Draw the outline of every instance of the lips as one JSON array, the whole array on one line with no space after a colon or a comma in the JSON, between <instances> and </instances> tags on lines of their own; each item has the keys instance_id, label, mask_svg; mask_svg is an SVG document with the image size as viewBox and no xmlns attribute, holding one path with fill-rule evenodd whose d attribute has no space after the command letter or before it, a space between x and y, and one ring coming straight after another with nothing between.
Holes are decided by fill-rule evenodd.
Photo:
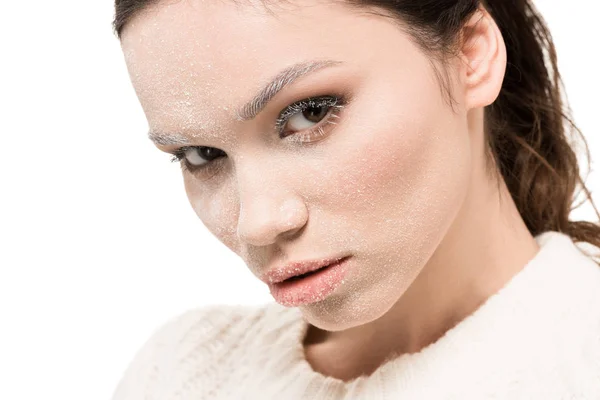
<instances>
[{"instance_id":1,"label":"lips","mask_svg":"<svg viewBox=\"0 0 600 400\"><path fill-rule=\"evenodd\" d=\"M296 261L268 270L261 278L261 280L269 285L280 283L293 279L299 280L308 276L336 263L340 262L349 257L350 256L342 256L314 259L315 260Z\"/></svg>"},{"instance_id":2,"label":"lips","mask_svg":"<svg viewBox=\"0 0 600 400\"><path fill-rule=\"evenodd\" d=\"M270 292L276 301L284 306L293 307L310 304L322 301L334 293L344 283L344 279L351 268L351 264L350 255L328 264L322 265L314 270L298 275L290 277L287 279L269 285ZM305 267L311 264L303 264Z\"/></svg>"}]
</instances>

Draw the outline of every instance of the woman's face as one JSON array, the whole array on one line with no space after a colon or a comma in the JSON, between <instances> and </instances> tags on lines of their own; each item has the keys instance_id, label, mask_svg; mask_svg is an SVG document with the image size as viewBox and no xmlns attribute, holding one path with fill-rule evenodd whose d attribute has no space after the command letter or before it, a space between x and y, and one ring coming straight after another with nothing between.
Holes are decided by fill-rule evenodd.
<instances>
[{"instance_id":1,"label":"woman's face","mask_svg":"<svg viewBox=\"0 0 600 400\"><path fill-rule=\"evenodd\" d=\"M465 108L459 103L452 112L429 59L392 20L337 4L313 1L277 5L267 10L263 6L194 0L156 5L136 16L124 30L122 44L132 81L148 120L151 134L161 151L175 152L184 145L211 147L212 153L193 148L184 153L192 169L183 172L187 196L197 215L216 237L242 258L259 279L265 272L290 261L350 255L347 276L334 293L299 306L312 324L334 331L371 321L385 313L402 295L433 254L459 211L468 188L471 165L471 150ZM243 109L272 78L297 63L302 67L273 88L281 88L252 120L249 107ZM461 100L461 81L452 79L455 99ZM317 99L308 105L288 106L311 97Z\"/></svg>"}]
</instances>

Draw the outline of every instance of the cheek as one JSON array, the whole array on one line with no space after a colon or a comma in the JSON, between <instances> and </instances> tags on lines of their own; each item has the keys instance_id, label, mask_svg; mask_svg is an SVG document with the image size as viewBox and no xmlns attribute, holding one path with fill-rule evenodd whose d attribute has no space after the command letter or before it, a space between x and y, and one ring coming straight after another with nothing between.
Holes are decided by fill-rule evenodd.
<instances>
[{"instance_id":1,"label":"cheek","mask_svg":"<svg viewBox=\"0 0 600 400\"><path fill-rule=\"evenodd\" d=\"M237 203L233 189L229 185L224 185L200 183L190 173L184 173L184 184L187 197L195 213L209 231L223 243L234 252L238 252L238 247L236 223L238 210Z\"/></svg>"},{"instance_id":2,"label":"cheek","mask_svg":"<svg viewBox=\"0 0 600 400\"><path fill-rule=\"evenodd\" d=\"M470 167L470 147L466 130L459 117L442 107L437 108L424 104L422 110L400 114L396 112L393 119L383 117L372 119L386 122L371 125L369 129L350 134L346 143L329 172L322 181L322 189L329 194L322 199L330 198L328 207L369 239L369 252L384 252L400 248L407 249L403 256L406 265L420 264L430 255L457 213L467 190Z\"/></svg>"}]
</instances>

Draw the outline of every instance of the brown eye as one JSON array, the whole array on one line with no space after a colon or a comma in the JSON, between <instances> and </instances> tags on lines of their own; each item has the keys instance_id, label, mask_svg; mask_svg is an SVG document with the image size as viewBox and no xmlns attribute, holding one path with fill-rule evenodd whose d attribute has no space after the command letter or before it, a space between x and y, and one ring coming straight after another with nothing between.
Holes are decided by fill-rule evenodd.
<instances>
[{"instance_id":1,"label":"brown eye","mask_svg":"<svg viewBox=\"0 0 600 400\"><path fill-rule=\"evenodd\" d=\"M316 123L320 122L327 114L329 110L326 106L319 106L317 107L309 107L305 110L302 113L305 118L310 121Z\"/></svg>"},{"instance_id":2,"label":"brown eye","mask_svg":"<svg viewBox=\"0 0 600 400\"><path fill-rule=\"evenodd\" d=\"M329 112L332 106L323 105L321 106L310 106L301 111L296 113L289 118L286 125L286 128L292 131L300 131L311 128L325 118Z\"/></svg>"},{"instance_id":3,"label":"brown eye","mask_svg":"<svg viewBox=\"0 0 600 400\"><path fill-rule=\"evenodd\" d=\"M185 153L185 158L188 163L193 166L201 166L209 163L215 159L221 156L225 155L225 153L218 149L210 147L194 147L189 149Z\"/></svg>"},{"instance_id":4,"label":"brown eye","mask_svg":"<svg viewBox=\"0 0 600 400\"><path fill-rule=\"evenodd\" d=\"M282 110L275 123L275 127L281 139L290 137L289 141L306 143L311 141L315 137L323 137L326 132L325 127L328 123L335 124L339 118L340 112L347 104L347 100L344 96L336 95L324 95L326 96L310 97L291 104Z\"/></svg>"}]
</instances>

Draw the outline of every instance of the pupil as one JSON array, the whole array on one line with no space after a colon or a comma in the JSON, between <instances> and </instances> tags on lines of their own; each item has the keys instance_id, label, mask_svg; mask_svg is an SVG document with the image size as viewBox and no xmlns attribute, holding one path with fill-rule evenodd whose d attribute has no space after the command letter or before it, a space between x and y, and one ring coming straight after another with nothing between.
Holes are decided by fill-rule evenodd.
<instances>
[{"instance_id":1,"label":"pupil","mask_svg":"<svg viewBox=\"0 0 600 400\"><path fill-rule=\"evenodd\" d=\"M304 117L312 122L318 122L324 118L326 113L326 107L308 107L304 112Z\"/></svg>"},{"instance_id":2,"label":"pupil","mask_svg":"<svg viewBox=\"0 0 600 400\"><path fill-rule=\"evenodd\" d=\"M198 150L200 155L200 156L208 161L210 161L215 158L216 158L220 155L219 153L220 151L214 148L210 147L202 147Z\"/></svg>"}]
</instances>

